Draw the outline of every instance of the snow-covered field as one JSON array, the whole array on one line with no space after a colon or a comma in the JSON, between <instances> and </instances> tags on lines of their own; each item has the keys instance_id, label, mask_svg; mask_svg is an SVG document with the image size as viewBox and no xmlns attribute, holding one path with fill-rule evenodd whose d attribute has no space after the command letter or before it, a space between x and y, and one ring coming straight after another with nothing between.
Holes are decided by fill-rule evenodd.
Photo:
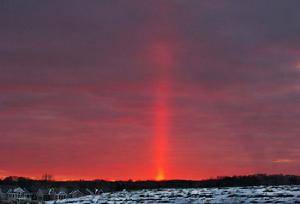
<instances>
[{"instance_id":1,"label":"snow-covered field","mask_svg":"<svg viewBox=\"0 0 300 204\"><path fill-rule=\"evenodd\" d=\"M89 196L73 199L69 199L58 201L54 201L48 202L48 204L61 203L66 203L70 204L74 203L89 204L93 203L97 204L104 203L172 203L300 203L300 186L270 186L268 187L258 186L256 187L245 187L223 188L214 188L192 189L166 189L154 190L126 191L110 193L105 193L95 196Z\"/></svg>"}]
</instances>

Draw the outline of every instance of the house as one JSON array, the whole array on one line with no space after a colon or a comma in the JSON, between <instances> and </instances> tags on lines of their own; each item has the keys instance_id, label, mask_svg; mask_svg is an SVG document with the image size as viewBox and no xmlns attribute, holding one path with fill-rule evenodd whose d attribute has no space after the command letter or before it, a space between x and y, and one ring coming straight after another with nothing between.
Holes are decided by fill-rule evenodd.
<instances>
[{"instance_id":1,"label":"house","mask_svg":"<svg viewBox=\"0 0 300 204\"><path fill-rule=\"evenodd\" d=\"M75 198L84 196L89 195L94 195L94 192L87 188L85 189L81 189L53 188L41 188L37 190L32 191L32 192L26 189L21 187L9 188L5 186L0 186L0 199L0 203L2 203L1 201L14 202L20 203L21 202L41 202L53 200L60 200L68 198ZM101 191L97 191L98 193Z\"/></svg>"},{"instance_id":2,"label":"house","mask_svg":"<svg viewBox=\"0 0 300 204\"><path fill-rule=\"evenodd\" d=\"M39 189L36 193L37 200L40 201L58 200L69 198L70 196L67 190L63 188L59 189L51 188L49 189ZM73 191L73 195L75 196L79 192Z\"/></svg>"},{"instance_id":3,"label":"house","mask_svg":"<svg viewBox=\"0 0 300 204\"><path fill-rule=\"evenodd\" d=\"M51 188L50 190L48 189L38 189L37 193L36 191L36 196L38 201L47 201L52 200L53 197L50 192Z\"/></svg>"},{"instance_id":4,"label":"house","mask_svg":"<svg viewBox=\"0 0 300 204\"><path fill-rule=\"evenodd\" d=\"M54 200L55 199L56 200L60 200L68 198L68 191L66 189L62 188L61 189L55 190Z\"/></svg>"},{"instance_id":5,"label":"house","mask_svg":"<svg viewBox=\"0 0 300 204\"><path fill-rule=\"evenodd\" d=\"M73 191L69 193L69 197L71 198L75 198L84 196L87 195L83 192L77 189L78 190L73 190Z\"/></svg>"},{"instance_id":6,"label":"house","mask_svg":"<svg viewBox=\"0 0 300 204\"><path fill-rule=\"evenodd\" d=\"M94 194L90 189L86 188L87 189L80 189L80 190L78 189L74 190L69 193L69 197L72 198L82 197L83 196L94 195Z\"/></svg>"},{"instance_id":7,"label":"house","mask_svg":"<svg viewBox=\"0 0 300 204\"><path fill-rule=\"evenodd\" d=\"M95 189L95 195L99 195L103 193L103 190L101 189Z\"/></svg>"},{"instance_id":8,"label":"house","mask_svg":"<svg viewBox=\"0 0 300 204\"><path fill-rule=\"evenodd\" d=\"M91 189L86 188L84 191L85 195L94 195L95 193L90 190Z\"/></svg>"},{"instance_id":9,"label":"house","mask_svg":"<svg viewBox=\"0 0 300 204\"><path fill-rule=\"evenodd\" d=\"M30 200L28 201L32 200L32 193L30 193L27 189L18 187L19 188L9 189L6 194L8 200Z\"/></svg>"},{"instance_id":10,"label":"house","mask_svg":"<svg viewBox=\"0 0 300 204\"><path fill-rule=\"evenodd\" d=\"M55 200L55 199L56 195L55 197L56 193L56 190L54 188L50 188L48 192L49 196L50 196L50 200Z\"/></svg>"},{"instance_id":11,"label":"house","mask_svg":"<svg viewBox=\"0 0 300 204\"><path fill-rule=\"evenodd\" d=\"M3 187L1 187L0 190L0 202L2 200L6 200L7 197L6 194L8 190L9 189L7 189Z\"/></svg>"}]
</instances>

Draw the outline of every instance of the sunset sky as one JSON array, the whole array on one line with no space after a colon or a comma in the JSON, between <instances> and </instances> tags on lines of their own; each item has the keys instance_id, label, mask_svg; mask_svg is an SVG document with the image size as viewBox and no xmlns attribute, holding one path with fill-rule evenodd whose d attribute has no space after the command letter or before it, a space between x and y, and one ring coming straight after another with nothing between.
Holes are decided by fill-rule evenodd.
<instances>
[{"instance_id":1,"label":"sunset sky","mask_svg":"<svg viewBox=\"0 0 300 204\"><path fill-rule=\"evenodd\" d=\"M300 0L276 1L248 0L244 1L194 0L158 0L152 1L130 0L73 1L55 0L37 0L15 1L0 0L0 178L11 175L39 178L44 173L52 174L57 179L92 179L97 178L113 180L142 179L201 179L219 176L264 173L300 174Z\"/></svg>"}]
</instances>

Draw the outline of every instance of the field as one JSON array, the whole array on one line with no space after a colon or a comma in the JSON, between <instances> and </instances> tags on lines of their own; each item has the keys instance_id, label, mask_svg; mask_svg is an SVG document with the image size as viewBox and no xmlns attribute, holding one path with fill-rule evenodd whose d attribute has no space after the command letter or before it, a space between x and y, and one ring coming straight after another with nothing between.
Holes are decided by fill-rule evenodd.
<instances>
[{"instance_id":1,"label":"field","mask_svg":"<svg viewBox=\"0 0 300 204\"><path fill-rule=\"evenodd\" d=\"M74 203L89 204L96 203L94 204L107 203L178 203L300 203L300 186L258 186L254 187L241 187L219 188L188 189L161 189L151 190L129 191L125 191L110 193L105 193L95 196L89 196L73 199L69 199L58 201L51 201L47 204L62 203L66 203L70 204Z\"/></svg>"}]
</instances>

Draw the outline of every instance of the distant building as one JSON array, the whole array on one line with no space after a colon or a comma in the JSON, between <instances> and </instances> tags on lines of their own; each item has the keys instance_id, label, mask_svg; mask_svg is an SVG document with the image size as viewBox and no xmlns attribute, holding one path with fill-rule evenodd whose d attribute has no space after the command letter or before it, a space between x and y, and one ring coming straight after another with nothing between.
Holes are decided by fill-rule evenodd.
<instances>
[{"instance_id":1,"label":"distant building","mask_svg":"<svg viewBox=\"0 0 300 204\"><path fill-rule=\"evenodd\" d=\"M95 194L98 195L102 194L103 192L103 190L101 189L95 189Z\"/></svg>"},{"instance_id":2,"label":"distant building","mask_svg":"<svg viewBox=\"0 0 300 204\"><path fill-rule=\"evenodd\" d=\"M30 191L25 188L18 187L16 188L10 188L2 186L0 186L0 203L8 202L9 203L29 203L34 202L34 203L38 202L38 203L46 201L55 200L60 200L68 198L75 198L84 196L89 195L96 195L89 189L78 189L56 188L42 188L32 191Z\"/></svg>"},{"instance_id":3,"label":"distant building","mask_svg":"<svg viewBox=\"0 0 300 204\"><path fill-rule=\"evenodd\" d=\"M72 191L69 193L69 197L71 198L75 198L84 196L87 195L83 192L77 189L77 190Z\"/></svg>"},{"instance_id":4,"label":"distant building","mask_svg":"<svg viewBox=\"0 0 300 204\"><path fill-rule=\"evenodd\" d=\"M38 189L37 193L36 191L36 196L38 201L48 201L53 199L53 197L50 192L51 189Z\"/></svg>"},{"instance_id":5,"label":"distant building","mask_svg":"<svg viewBox=\"0 0 300 204\"><path fill-rule=\"evenodd\" d=\"M84 191L85 194L88 195L94 195L95 193L90 190L91 189L86 188Z\"/></svg>"},{"instance_id":6,"label":"distant building","mask_svg":"<svg viewBox=\"0 0 300 204\"><path fill-rule=\"evenodd\" d=\"M1 187L0 190L0 202L2 200L6 200L7 198L7 193L8 189Z\"/></svg>"},{"instance_id":7,"label":"distant building","mask_svg":"<svg viewBox=\"0 0 300 204\"><path fill-rule=\"evenodd\" d=\"M27 190L28 189L17 187L19 188L9 189L6 194L8 200L23 200L30 201L32 200L32 196L33 194Z\"/></svg>"},{"instance_id":8,"label":"distant building","mask_svg":"<svg viewBox=\"0 0 300 204\"><path fill-rule=\"evenodd\" d=\"M56 190L55 196L55 200L60 200L68 198L68 193L66 189L61 189L57 191Z\"/></svg>"}]
</instances>

